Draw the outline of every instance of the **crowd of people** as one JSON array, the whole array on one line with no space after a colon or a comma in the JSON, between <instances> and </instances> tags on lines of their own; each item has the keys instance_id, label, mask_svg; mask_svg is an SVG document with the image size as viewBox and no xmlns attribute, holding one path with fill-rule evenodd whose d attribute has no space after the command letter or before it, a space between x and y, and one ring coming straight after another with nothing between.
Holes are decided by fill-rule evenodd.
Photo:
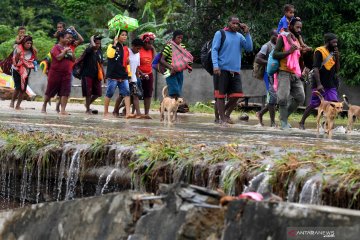
<instances>
[{"instance_id":1,"label":"crowd of people","mask_svg":"<svg viewBox=\"0 0 360 240\"><path fill-rule=\"evenodd\" d=\"M184 33L179 30L174 31L172 39L167 44L161 53L157 54L153 44L156 37L153 33L147 32L132 40L130 46L126 46L128 35L127 31L121 29L111 44L106 47L107 68L105 73L103 64L105 60L101 48L102 36L91 36L89 45L78 59L75 58L75 48L85 41L73 26L66 28L65 23L59 22L54 36L57 40L48 57L45 65L48 81L43 104L42 112L46 114L48 102L55 96L59 97L56 109L61 115L68 115L66 107L71 91L73 75L81 79L82 93L85 98L85 112L90 115L98 112L91 109L91 104L98 98L102 96L102 82L107 83L104 100L104 117L117 117L151 119L149 113L154 86L153 67L156 58L158 63L164 70L169 97L174 98L181 97L184 78L183 71L187 70L191 73L193 58L183 43ZM276 106L279 107L280 129L287 129L291 127L288 121L289 117L305 99L303 79L308 75L308 71L313 67L313 73L312 90L321 92L326 101L338 101L337 92L338 81L337 74L340 68L336 34L330 33L325 34L325 45L315 49L313 66L305 67L302 56L313 49L305 44L301 32L303 25L300 18L294 16L295 7L287 3L284 7L284 16L280 19L278 28L270 31L270 40L262 46L255 58L255 63L262 67L262 74L268 95L268 101L265 107L256 113L259 123L263 125L263 116L266 112L270 113L271 127L277 126L275 118ZM242 85L240 72L242 51L253 51L253 44L249 27L235 16L231 16L226 27L216 32L213 39L211 50L211 58L213 66L213 75L215 106L215 123L224 124L234 124L231 114L238 104L238 100L243 97ZM29 79L30 71L34 66L37 52L33 44L31 36L27 35L25 27L19 27L14 48L12 73L15 84L15 91L11 101L10 107L20 110L20 106ZM299 124L300 129L304 129L305 121L311 111L320 104L320 98L314 93L310 104L306 109L302 119ZM116 98L113 114L109 113L110 101L118 88L120 93ZM278 62L278 67L273 75L268 72L269 66L274 64L269 60ZM140 112L140 99L144 99L144 114ZM121 106L125 106L124 111L120 113Z\"/></svg>"}]
</instances>

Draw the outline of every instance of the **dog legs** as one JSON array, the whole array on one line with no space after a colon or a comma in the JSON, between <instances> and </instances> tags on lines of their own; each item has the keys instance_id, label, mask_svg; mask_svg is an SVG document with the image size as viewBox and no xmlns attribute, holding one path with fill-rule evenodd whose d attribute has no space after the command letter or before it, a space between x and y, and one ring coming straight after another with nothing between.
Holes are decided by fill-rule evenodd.
<instances>
[{"instance_id":1,"label":"dog legs","mask_svg":"<svg viewBox=\"0 0 360 240\"><path fill-rule=\"evenodd\" d=\"M165 120L164 119L165 108L162 102L160 109L160 120L161 122Z\"/></svg>"},{"instance_id":2,"label":"dog legs","mask_svg":"<svg viewBox=\"0 0 360 240\"><path fill-rule=\"evenodd\" d=\"M317 118L317 132L319 133L320 126L320 122L322 114L322 112L319 108Z\"/></svg>"}]
</instances>

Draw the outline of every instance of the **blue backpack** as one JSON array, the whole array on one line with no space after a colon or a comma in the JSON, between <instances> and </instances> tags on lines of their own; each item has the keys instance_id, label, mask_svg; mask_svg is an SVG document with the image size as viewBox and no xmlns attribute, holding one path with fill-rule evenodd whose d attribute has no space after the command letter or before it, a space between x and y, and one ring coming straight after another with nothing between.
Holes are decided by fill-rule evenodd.
<instances>
[{"instance_id":1,"label":"blue backpack","mask_svg":"<svg viewBox=\"0 0 360 240\"><path fill-rule=\"evenodd\" d=\"M279 67L279 65L280 65L278 60L273 58L273 54L274 50L272 50L269 55L268 62L267 61L267 66L266 70L267 74L271 76L278 71Z\"/></svg>"}]
</instances>

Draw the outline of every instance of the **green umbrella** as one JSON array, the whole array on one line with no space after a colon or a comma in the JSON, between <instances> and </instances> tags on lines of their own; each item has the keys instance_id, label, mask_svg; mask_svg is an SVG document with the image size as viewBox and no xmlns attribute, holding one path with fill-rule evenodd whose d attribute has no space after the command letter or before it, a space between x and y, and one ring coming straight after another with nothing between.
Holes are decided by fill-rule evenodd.
<instances>
[{"instance_id":1,"label":"green umbrella","mask_svg":"<svg viewBox=\"0 0 360 240\"><path fill-rule=\"evenodd\" d=\"M125 30L129 32L136 30L139 26L138 21L137 19L121 15L122 14L118 14L108 22L108 27L110 31L117 32L117 36L119 34L120 30Z\"/></svg>"}]
</instances>

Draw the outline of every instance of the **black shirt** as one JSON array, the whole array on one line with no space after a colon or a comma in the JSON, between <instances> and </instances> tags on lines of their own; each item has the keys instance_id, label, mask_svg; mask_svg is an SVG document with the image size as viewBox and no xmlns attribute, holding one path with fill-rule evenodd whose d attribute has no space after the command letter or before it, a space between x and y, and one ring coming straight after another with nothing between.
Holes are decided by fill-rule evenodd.
<instances>
[{"instance_id":1,"label":"black shirt","mask_svg":"<svg viewBox=\"0 0 360 240\"><path fill-rule=\"evenodd\" d=\"M90 77L94 79L97 79L98 75L98 62L102 64L103 62L103 58L102 54L101 49L95 52L92 47L88 47L85 51L85 54L83 62L83 69L82 76L86 77Z\"/></svg>"},{"instance_id":2,"label":"black shirt","mask_svg":"<svg viewBox=\"0 0 360 240\"><path fill-rule=\"evenodd\" d=\"M320 81L321 83L324 88L335 88L337 87L336 68L336 64L329 70L326 69L325 66L320 67L322 66L321 65L325 59L324 60L320 51L315 51L314 56L314 63L313 67L317 67L319 69L320 77ZM314 82L312 87L315 88L317 87L316 82Z\"/></svg>"},{"instance_id":3,"label":"black shirt","mask_svg":"<svg viewBox=\"0 0 360 240\"><path fill-rule=\"evenodd\" d=\"M116 47L112 46L115 50L115 54L114 58L108 58L108 63L106 75L106 78L111 79L128 79L128 74L126 71L124 65L123 67L124 50L123 46L119 43L117 43Z\"/></svg>"}]
</instances>

